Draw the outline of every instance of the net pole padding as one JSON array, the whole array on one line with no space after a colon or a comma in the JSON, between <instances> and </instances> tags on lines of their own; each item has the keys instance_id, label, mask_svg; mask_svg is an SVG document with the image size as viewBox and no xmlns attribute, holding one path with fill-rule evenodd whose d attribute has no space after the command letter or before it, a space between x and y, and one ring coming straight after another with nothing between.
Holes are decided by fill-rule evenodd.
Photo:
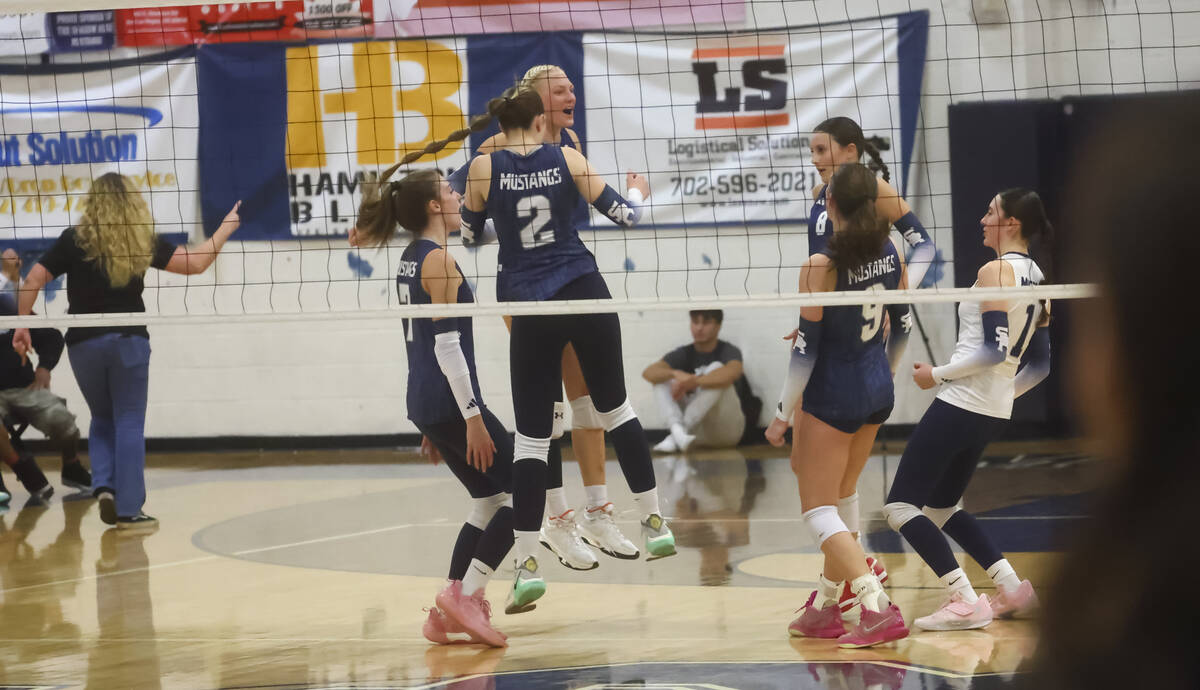
<instances>
[{"instance_id":1,"label":"net pole padding","mask_svg":"<svg viewBox=\"0 0 1200 690\"><path fill-rule=\"evenodd\" d=\"M562 315L566 314L677 311L721 309L792 308L865 304L923 304L971 301L1086 299L1097 296L1100 290L1092 283L1003 288L969 288L831 292L811 294L768 294L737 297L706 297L665 299L643 298L629 299L410 305L400 305L384 309L333 311L308 311L223 314L216 313L168 315L137 313L48 316L0 316L0 329L146 325L151 326L169 326L363 320L375 318L434 318L472 316Z\"/></svg>"}]
</instances>

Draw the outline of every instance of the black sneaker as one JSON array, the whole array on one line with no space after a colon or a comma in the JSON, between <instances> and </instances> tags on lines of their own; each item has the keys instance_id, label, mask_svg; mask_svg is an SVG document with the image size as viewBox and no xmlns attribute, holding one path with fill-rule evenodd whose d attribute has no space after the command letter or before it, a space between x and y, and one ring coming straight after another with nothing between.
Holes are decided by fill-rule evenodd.
<instances>
[{"instance_id":1,"label":"black sneaker","mask_svg":"<svg viewBox=\"0 0 1200 690\"><path fill-rule=\"evenodd\" d=\"M130 517L121 517L117 518L117 526L119 530L138 531L152 531L158 529L158 520L139 511L137 515Z\"/></svg>"},{"instance_id":2,"label":"black sneaker","mask_svg":"<svg viewBox=\"0 0 1200 690\"><path fill-rule=\"evenodd\" d=\"M110 525L116 525L118 520L116 511L114 495L111 490L104 487L101 487L95 490L95 495L99 503L100 516L103 523Z\"/></svg>"},{"instance_id":3,"label":"black sneaker","mask_svg":"<svg viewBox=\"0 0 1200 690\"><path fill-rule=\"evenodd\" d=\"M18 479L32 497L42 500L49 499L53 493L53 489L42 471L37 465L32 456L24 456L12 468Z\"/></svg>"},{"instance_id":4,"label":"black sneaker","mask_svg":"<svg viewBox=\"0 0 1200 690\"><path fill-rule=\"evenodd\" d=\"M81 461L76 461L64 464L61 474L62 483L66 486L82 491L91 491L92 477L89 471L83 465Z\"/></svg>"}]
</instances>

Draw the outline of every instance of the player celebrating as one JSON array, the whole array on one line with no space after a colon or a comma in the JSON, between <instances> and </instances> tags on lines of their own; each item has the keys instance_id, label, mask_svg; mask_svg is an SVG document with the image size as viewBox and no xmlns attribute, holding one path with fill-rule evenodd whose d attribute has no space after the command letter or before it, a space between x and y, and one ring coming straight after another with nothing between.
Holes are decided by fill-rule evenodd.
<instances>
[{"instance_id":1,"label":"player celebrating","mask_svg":"<svg viewBox=\"0 0 1200 690\"><path fill-rule=\"evenodd\" d=\"M996 616L1026 615L1035 609L1038 602L1029 580L1022 581L973 516L957 507L985 447L994 439L1010 417L1014 400L1041 381L1049 373L1050 351L1047 310L1038 300L967 302L959 303L959 338L949 364L938 367L914 362L914 380L923 390L942 384L942 388L916 428L905 449L884 509L889 525L902 534L945 585L949 599L936 611L913 622L925 630L953 630L985 627ZM1030 241L1047 238L1052 231L1039 196L1030 189L1011 189L994 196L982 221L984 244L999 256L979 269L976 287L1035 286L1044 280L1043 272L1029 254ZM994 600L976 594L941 532L953 538L989 575L998 588ZM1018 373L1023 355L1028 360Z\"/></svg>"},{"instance_id":2,"label":"player celebrating","mask_svg":"<svg viewBox=\"0 0 1200 690\"><path fill-rule=\"evenodd\" d=\"M851 458L865 457L894 404L893 374L907 340L910 317L906 304L887 307L893 330L885 351L882 329L885 311L880 304L803 308L794 337L791 360L776 416L765 434L772 445L781 446L789 421L795 424L791 462L798 481L804 520L826 556L818 590L811 594L801 616L788 627L791 635L838 639L842 647L866 647L906 637L909 632L898 609L889 600L861 547L838 514L838 494L852 468ZM828 246L805 261L798 284L801 294L854 290L904 289L907 285L904 263L889 236L888 224L877 214L877 186L874 174L862 164L850 163L840 166L829 179L829 215L835 225ZM858 624L847 633L838 602L845 581L862 610Z\"/></svg>"},{"instance_id":3,"label":"player celebrating","mask_svg":"<svg viewBox=\"0 0 1200 690\"><path fill-rule=\"evenodd\" d=\"M490 607L484 596L484 587L513 544L513 512L511 496L512 442L502 424L482 402L474 360L471 318L405 319L403 324L409 368L407 391L408 416L423 434L422 451L444 460L472 497L472 511L460 530L452 556L447 586L440 592L424 626L424 637L435 643L449 643L449 633L468 632L473 640L495 646L506 646L505 636L490 625ZM435 170L413 172L398 181L387 182L399 165L384 172L377 187L365 196L350 242L356 246L380 246L392 238L398 224L413 233L415 238L403 252L396 281L401 304L448 304L473 302L473 294L457 264L445 248L448 233L459 226L461 198ZM541 595L531 589L528 595L530 601Z\"/></svg>"},{"instance_id":4,"label":"player celebrating","mask_svg":"<svg viewBox=\"0 0 1200 690\"><path fill-rule=\"evenodd\" d=\"M562 436L565 408L560 399L556 404L550 452L547 497L548 518L539 539L568 568L587 571L598 566L598 560L583 540L614 558L637 559L639 550L618 528L613 518L614 505L608 500L605 471L605 448L603 424L593 403L573 347L568 343L562 355L563 382L572 412L571 441L582 477L586 495L585 509L578 516L569 506L562 484L561 456L558 439ZM521 87L535 90L541 96L546 117L545 142L582 151L582 142L574 130L576 101L574 86L564 71L556 65L542 64L530 68L519 83ZM488 139L477 150L477 155L502 149L508 141L502 131ZM577 228L589 224L590 218L587 202L580 198L571 217ZM469 165L458 169L450 177L453 186L464 193Z\"/></svg>"},{"instance_id":5,"label":"player celebrating","mask_svg":"<svg viewBox=\"0 0 1200 690\"><path fill-rule=\"evenodd\" d=\"M497 295L503 301L606 299L612 298L592 256L580 239L571 218L581 196L615 222L631 228L639 216L638 205L650 191L644 177L630 173L627 177L630 198L628 202L606 184L582 154L570 148L545 145L545 108L537 91L515 87L488 104L488 113L497 118L507 141L503 149L477 157L470 166L463 219L463 240L467 244L482 242L485 219L492 218L500 245ZM514 474L515 486L545 487L554 405L561 387L561 352L568 342L574 347L604 428L608 431L641 514L646 550L652 559L675 553L674 538L660 514L648 443L625 392L619 320L614 313L561 316L514 316L510 344L512 386L517 425ZM526 582L539 581L535 552L542 516L516 506L517 571L512 592L519 605Z\"/></svg>"}]
</instances>

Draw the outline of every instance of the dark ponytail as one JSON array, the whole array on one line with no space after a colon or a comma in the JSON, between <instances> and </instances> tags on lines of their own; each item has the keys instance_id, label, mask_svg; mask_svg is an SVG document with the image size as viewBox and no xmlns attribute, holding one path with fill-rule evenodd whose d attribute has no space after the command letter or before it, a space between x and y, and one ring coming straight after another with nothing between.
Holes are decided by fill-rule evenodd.
<instances>
[{"instance_id":1,"label":"dark ponytail","mask_svg":"<svg viewBox=\"0 0 1200 690\"><path fill-rule=\"evenodd\" d=\"M529 128L536 116L544 113L544 106L540 95L533 88L518 86L508 88L501 96L489 100L486 114L477 116L470 121L468 127L456 130L443 139L432 142L419 151L409 152L397 163L384 170L376 181L364 184L364 195L359 207L359 215L356 225L360 244L367 246L380 246L391 239L398 224L411 232L418 233L428 222L426 203L438 197L438 176L436 171L422 171L410 174L398 182L387 182L400 167L410 164L428 154L437 153L450 143L464 140L472 133L486 129L494 118L499 120L502 130Z\"/></svg>"},{"instance_id":2,"label":"dark ponytail","mask_svg":"<svg viewBox=\"0 0 1200 690\"><path fill-rule=\"evenodd\" d=\"M1013 188L1002 192L998 195L1000 208L1006 216L1017 219L1021 224L1021 235L1029 245L1030 255L1042 271L1045 283L1051 282L1051 256L1050 249L1053 243L1054 229L1048 218L1042 201L1036 191L1026 188ZM1045 300L1040 300L1043 307L1042 318L1038 325L1042 326L1049 323L1049 315L1045 310Z\"/></svg>"},{"instance_id":3,"label":"dark ponytail","mask_svg":"<svg viewBox=\"0 0 1200 690\"><path fill-rule=\"evenodd\" d=\"M813 131L827 134L842 147L847 147L852 144L856 146L860 160L863 153L867 154L869 158L867 166L873 173L880 173L884 181L890 181L890 171L882 159L880 152L889 148L886 141L878 137L865 138L861 127L852 119L845 117L834 117L821 122Z\"/></svg>"},{"instance_id":4,"label":"dark ponytail","mask_svg":"<svg viewBox=\"0 0 1200 690\"><path fill-rule=\"evenodd\" d=\"M876 207L878 185L874 172L860 163L840 165L830 180L829 194L841 219L828 243L831 260L838 269L853 269L879 257L885 243L889 241L890 225L885 218L878 214Z\"/></svg>"}]
</instances>

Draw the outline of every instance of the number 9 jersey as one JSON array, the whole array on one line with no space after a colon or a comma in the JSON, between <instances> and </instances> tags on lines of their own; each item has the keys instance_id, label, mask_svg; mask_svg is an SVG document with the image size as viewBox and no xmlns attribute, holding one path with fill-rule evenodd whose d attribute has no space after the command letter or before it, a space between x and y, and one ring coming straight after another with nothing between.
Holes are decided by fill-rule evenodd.
<instances>
[{"instance_id":1,"label":"number 9 jersey","mask_svg":"<svg viewBox=\"0 0 1200 690\"><path fill-rule=\"evenodd\" d=\"M1011 418L1014 395L1014 379L1019 367L1021 358L1033 337L1044 309L1038 300L1010 300L1008 312L1007 355L1003 361L984 371L943 383L937 398L963 409L983 415L1006 419ZM979 301L962 301L958 307L959 325L958 339L950 363L974 353L983 343L984 335ZM1045 279L1039 267L1027 254L1009 251L1000 258L1012 267L1016 286L1039 285ZM999 343L1004 344L1002 336Z\"/></svg>"},{"instance_id":2,"label":"number 9 jersey","mask_svg":"<svg viewBox=\"0 0 1200 690\"><path fill-rule=\"evenodd\" d=\"M547 300L575 279L598 270L594 257L581 241L572 219L582 199L559 146L543 145L524 156L505 149L491 153L492 173L486 206L486 214L493 219L499 243L499 264L497 276L497 298L501 301L532 301Z\"/></svg>"},{"instance_id":3,"label":"number 9 jersey","mask_svg":"<svg viewBox=\"0 0 1200 690\"><path fill-rule=\"evenodd\" d=\"M822 420L869 420L876 413L890 410L894 403L894 383L884 344L884 322L887 311L882 303L839 306L827 306L823 310L819 355L803 396L802 410ZM866 291L898 289L904 265L891 239L885 242L879 257L853 269L838 268L835 291ZM896 333L905 325L892 320L890 327ZM891 310L897 315L908 312L906 307Z\"/></svg>"}]
</instances>

